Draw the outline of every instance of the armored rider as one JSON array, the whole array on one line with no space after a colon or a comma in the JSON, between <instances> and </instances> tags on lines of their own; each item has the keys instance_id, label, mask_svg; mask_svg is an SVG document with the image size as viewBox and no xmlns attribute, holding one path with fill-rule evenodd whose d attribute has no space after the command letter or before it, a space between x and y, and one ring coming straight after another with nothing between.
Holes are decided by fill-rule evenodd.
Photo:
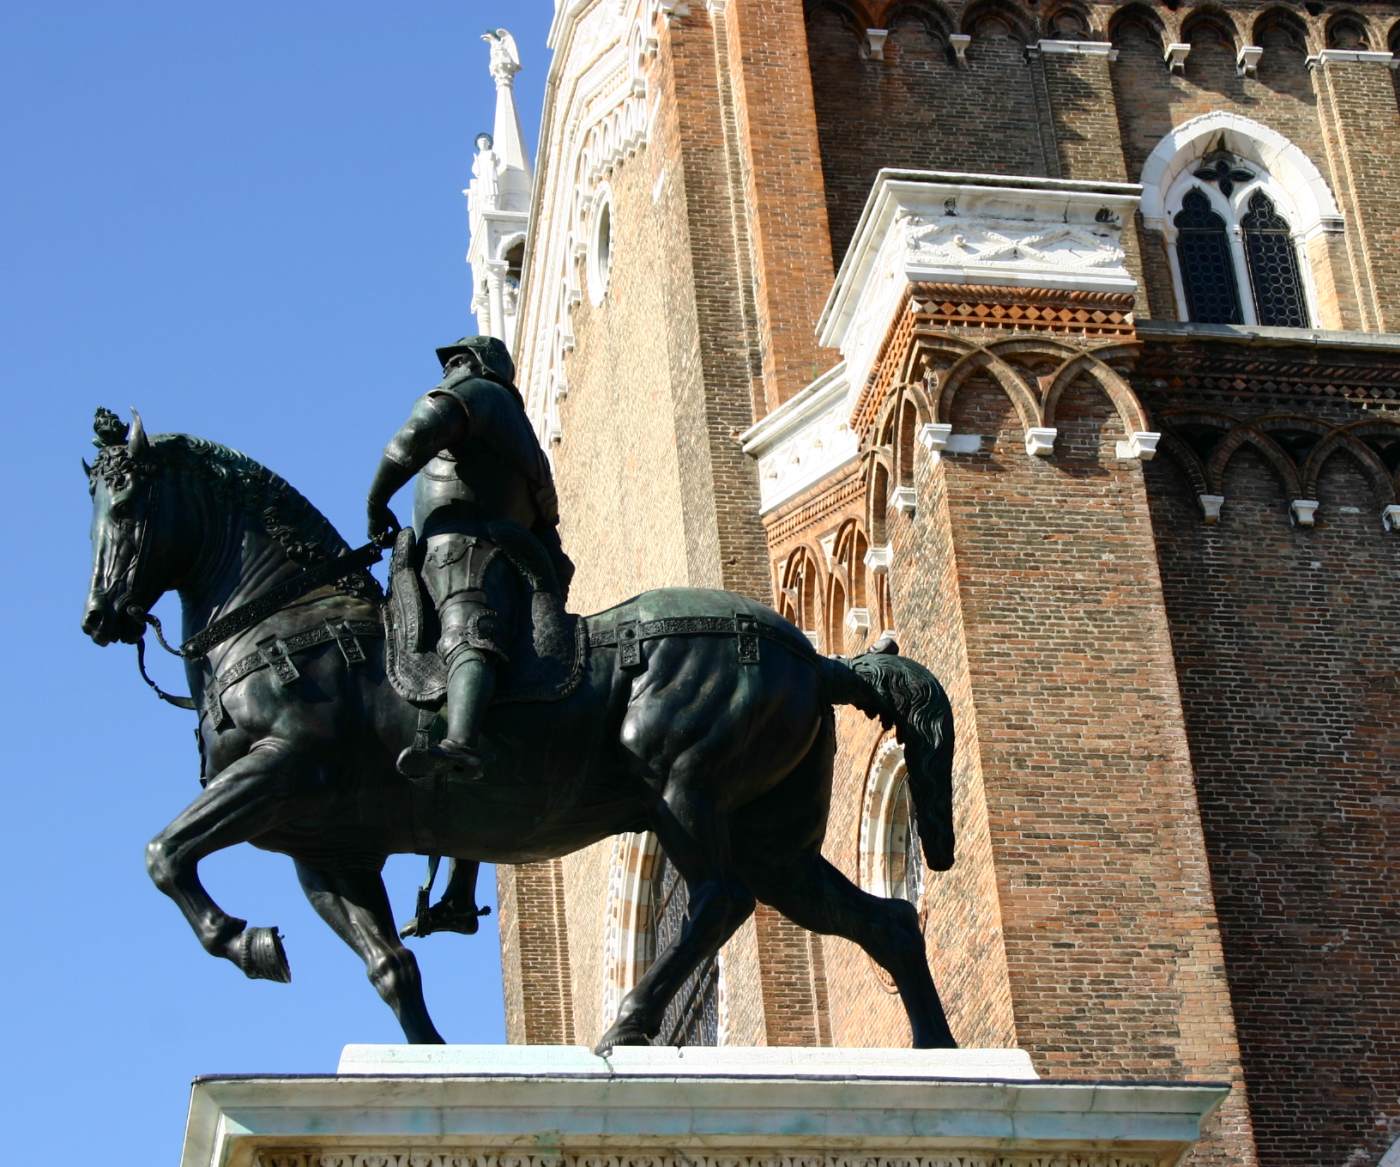
<instances>
[{"instance_id":1,"label":"armored rider","mask_svg":"<svg viewBox=\"0 0 1400 1167\"><path fill-rule=\"evenodd\" d=\"M514 364L503 342L493 337L466 337L436 351L444 372L440 383L417 400L407 421L386 447L368 496L368 526L371 539L388 540L399 528L388 500L416 474L414 524L422 544L422 577L438 613L440 632L437 649L447 668L446 732L439 744L403 750L397 762L401 772L412 777L452 772L475 778L480 772L484 753L478 739L482 716L495 690L498 668L508 660L508 645L519 605L520 581L500 545L508 523L534 536L546 554L561 593L566 592L573 569L559 542L557 501L551 473L514 384Z\"/></svg>"}]
</instances>

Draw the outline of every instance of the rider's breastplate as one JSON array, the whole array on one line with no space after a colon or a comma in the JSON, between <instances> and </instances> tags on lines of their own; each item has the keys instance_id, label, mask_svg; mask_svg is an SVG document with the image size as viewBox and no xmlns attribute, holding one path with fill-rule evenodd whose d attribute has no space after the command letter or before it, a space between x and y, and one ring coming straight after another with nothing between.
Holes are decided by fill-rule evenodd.
<instances>
[{"instance_id":1,"label":"rider's breastplate","mask_svg":"<svg viewBox=\"0 0 1400 1167\"><path fill-rule=\"evenodd\" d=\"M512 520L529 529L536 518L531 487L522 474L483 443L472 439L452 449L441 451L418 474L415 489L414 524L422 538L436 530L451 529L453 518L475 521Z\"/></svg>"}]
</instances>

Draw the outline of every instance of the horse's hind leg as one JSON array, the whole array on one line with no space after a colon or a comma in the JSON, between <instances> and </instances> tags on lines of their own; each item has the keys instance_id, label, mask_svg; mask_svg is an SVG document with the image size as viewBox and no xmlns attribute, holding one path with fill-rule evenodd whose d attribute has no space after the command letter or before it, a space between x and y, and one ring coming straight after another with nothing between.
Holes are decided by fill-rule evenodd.
<instances>
[{"instance_id":1,"label":"horse's hind leg","mask_svg":"<svg viewBox=\"0 0 1400 1167\"><path fill-rule=\"evenodd\" d=\"M617 1019L594 1048L602 1054L616 1045L648 1044L660 1029L666 1007L694 971L715 954L754 909L754 897L736 877L729 858L728 821L693 784L673 776L651 822L662 849L678 870L689 894L686 916L680 935L654 962L622 1001Z\"/></svg>"},{"instance_id":2,"label":"horse's hind leg","mask_svg":"<svg viewBox=\"0 0 1400 1167\"><path fill-rule=\"evenodd\" d=\"M840 935L859 945L893 978L909 1018L914 1048L956 1048L927 963L922 933L914 907L905 900L876 897L860 890L816 851L803 854L789 863L774 863L769 856L745 873L756 895L798 925L816 933Z\"/></svg>"},{"instance_id":3,"label":"horse's hind leg","mask_svg":"<svg viewBox=\"0 0 1400 1167\"><path fill-rule=\"evenodd\" d=\"M443 1041L430 1018L424 998L420 974L415 956L400 942L383 882L378 867L346 870L315 866L298 858L296 865L299 878L310 903L334 931L364 960L371 983L397 1016L409 1043L434 1045Z\"/></svg>"},{"instance_id":4,"label":"horse's hind leg","mask_svg":"<svg viewBox=\"0 0 1400 1167\"><path fill-rule=\"evenodd\" d=\"M234 962L248 977L287 982L291 975L276 928L248 928L245 920L228 916L210 897L198 877L197 863L208 855L263 834L294 811L293 794L307 762L283 747L258 746L223 770L196 799L147 846L147 868L154 883L177 904L206 950Z\"/></svg>"}]
</instances>

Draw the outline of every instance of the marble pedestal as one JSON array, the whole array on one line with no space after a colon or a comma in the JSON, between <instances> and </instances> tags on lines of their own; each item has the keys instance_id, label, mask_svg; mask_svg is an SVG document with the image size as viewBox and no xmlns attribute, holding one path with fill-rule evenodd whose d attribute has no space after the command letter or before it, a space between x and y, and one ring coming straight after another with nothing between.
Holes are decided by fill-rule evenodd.
<instances>
[{"instance_id":1,"label":"marble pedestal","mask_svg":"<svg viewBox=\"0 0 1400 1167\"><path fill-rule=\"evenodd\" d=\"M847 1049L620 1049L605 1059L579 1048L503 1046L348 1046L336 1075L199 1078L194 1085L181 1167L1161 1167L1178 1162L1198 1136L1200 1122L1225 1098L1227 1086L1208 1083L1057 1082L1037 1079L1025 1054L1014 1050L931 1051Z\"/></svg>"}]
</instances>

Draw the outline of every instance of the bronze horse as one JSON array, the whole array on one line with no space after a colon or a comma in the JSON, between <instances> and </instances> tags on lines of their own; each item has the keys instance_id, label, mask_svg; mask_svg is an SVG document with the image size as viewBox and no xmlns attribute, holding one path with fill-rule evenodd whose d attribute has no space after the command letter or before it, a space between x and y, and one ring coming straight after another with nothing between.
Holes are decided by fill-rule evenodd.
<instances>
[{"instance_id":1,"label":"bronze horse","mask_svg":"<svg viewBox=\"0 0 1400 1167\"><path fill-rule=\"evenodd\" d=\"M140 642L151 606L169 589L180 592L186 638L260 597L269 609L253 627L185 663L200 726L203 791L148 845L152 881L177 904L207 951L236 963L249 977L286 981L291 974L277 931L226 915L202 887L196 868L205 855L242 842L290 855L312 906L357 954L411 1043L442 1041L426 1009L417 963L397 934L380 871L389 854L434 851L465 860L520 863L560 856L619 832L651 830L685 882L689 898L683 929L626 996L599 1048L648 1042L658 1032L667 1002L763 901L806 929L852 939L892 976L906 1009L915 1047L955 1046L930 973L914 907L863 893L822 857L835 753L833 703L850 704L894 726L905 748L919 833L931 867L952 865L952 716L944 691L926 668L888 651L845 660L820 656L801 632L771 610L728 593L666 588L643 596L658 610L704 606L753 618L759 651L741 663L734 633L659 636L623 668L617 643L588 650L579 684L554 703L496 702L484 726L495 757L480 781L413 783L396 773L393 761L419 728L418 713L385 679L383 637L314 636L321 628L379 628L380 588L364 569L283 605L274 602L278 587L349 549L327 520L286 482L243 454L188 435L148 435L99 410L96 466L86 467L93 504L93 573L82 628L98 644ZM262 650L268 664L228 684L228 670Z\"/></svg>"}]
</instances>

